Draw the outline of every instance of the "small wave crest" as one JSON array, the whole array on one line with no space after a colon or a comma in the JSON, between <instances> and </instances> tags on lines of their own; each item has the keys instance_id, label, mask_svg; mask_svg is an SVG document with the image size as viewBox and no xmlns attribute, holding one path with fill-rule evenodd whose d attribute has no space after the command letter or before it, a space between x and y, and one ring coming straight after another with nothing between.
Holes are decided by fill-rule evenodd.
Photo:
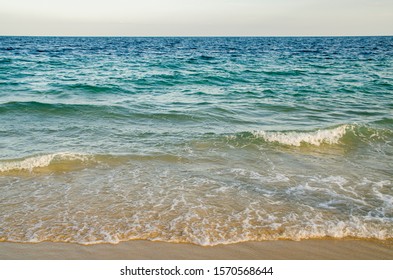
<instances>
[{"instance_id":1,"label":"small wave crest","mask_svg":"<svg viewBox=\"0 0 393 280\"><path fill-rule=\"evenodd\" d=\"M267 142L276 142L284 145L293 146L300 146L303 144L308 144L318 146L322 144L327 144L331 145L334 144L338 144L341 138L345 135L347 131L351 127L348 125L344 125L331 129L304 132L292 131L277 132L267 131L257 131L253 132L253 136L263 138Z\"/></svg>"},{"instance_id":2,"label":"small wave crest","mask_svg":"<svg viewBox=\"0 0 393 280\"><path fill-rule=\"evenodd\" d=\"M307 145L320 146L324 144L329 145L344 144L360 142L369 143L375 141L383 141L387 142L393 135L392 131L384 129L377 129L366 126L345 124L336 127L316 130L312 131L256 131L252 132L253 137L261 138L265 141L290 146L298 146Z\"/></svg>"},{"instance_id":3,"label":"small wave crest","mask_svg":"<svg viewBox=\"0 0 393 280\"><path fill-rule=\"evenodd\" d=\"M63 166L77 162L84 162L92 160L92 156L82 154L72 153L62 152L64 153L57 153L41 155L33 156L25 158L2 161L0 161L0 172L5 172L26 171L31 172L35 169L40 168L46 168L52 165L63 165Z\"/></svg>"}]
</instances>

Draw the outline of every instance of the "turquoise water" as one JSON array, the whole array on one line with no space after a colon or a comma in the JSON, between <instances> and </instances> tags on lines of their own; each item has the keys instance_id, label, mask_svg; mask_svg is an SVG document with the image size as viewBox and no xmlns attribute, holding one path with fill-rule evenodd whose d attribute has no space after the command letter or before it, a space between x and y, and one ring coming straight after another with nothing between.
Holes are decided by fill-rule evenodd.
<instances>
[{"instance_id":1,"label":"turquoise water","mask_svg":"<svg viewBox=\"0 0 393 280\"><path fill-rule=\"evenodd\" d=\"M172 38L0 37L0 240L19 242L59 241L85 244L108 243L139 239L214 245L254 240L299 239L334 237L392 239L393 232L393 37L252 38Z\"/></svg>"}]
</instances>

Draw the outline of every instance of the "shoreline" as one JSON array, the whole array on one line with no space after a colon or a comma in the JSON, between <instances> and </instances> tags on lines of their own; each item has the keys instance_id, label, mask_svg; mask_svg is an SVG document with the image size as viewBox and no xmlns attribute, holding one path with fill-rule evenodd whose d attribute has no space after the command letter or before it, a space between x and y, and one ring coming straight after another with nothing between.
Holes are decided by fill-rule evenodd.
<instances>
[{"instance_id":1,"label":"shoreline","mask_svg":"<svg viewBox=\"0 0 393 280\"><path fill-rule=\"evenodd\" d=\"M325 239L313 239L300 241L280 240L274 241L246 242L234 244L210 246L206 247L192 244L184 244L160 242L140 240L120 242L119 244L107 244L85 245L70 243L55 243L51 242L29 243L0 242L0 260L176 260L207 260L212 259L221 260L230 259L239 260L243 259L256 260L385 260L393 260L393 240L382 241L372 240L347 240Z\"/></svg>"}]
</instances>

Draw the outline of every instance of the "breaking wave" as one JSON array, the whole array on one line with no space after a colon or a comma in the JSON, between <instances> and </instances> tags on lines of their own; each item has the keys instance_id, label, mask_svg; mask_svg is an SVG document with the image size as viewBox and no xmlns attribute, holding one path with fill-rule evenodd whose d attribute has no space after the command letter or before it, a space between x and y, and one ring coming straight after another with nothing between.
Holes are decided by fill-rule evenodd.
<instances>
[{"instance_id":1,"label":"breaking wave","mask_svg":"<svg viewBox=\"0 0 393 280\"><path fill-rule=\"evenodd\" d=\"M35 169L40 168L46 168L52 166L58 166L62 165L63 167L69 164L73 164L86 162L95 160L92 156L82 154L61 152L59 153L54 153L50 154L33 156L20 159L16 159L10 160L0 161L0 172L25 171L31 172Z\"/></svg>"},{"instance_id":2,"label":"breaking wave","mask_svg":"<svg viewBox=\"0 0 393 280\"><path fill-rule=\"evenodd\" d=\"M375 141L379 141L390 142L393 135L392 131L385 129L376 129L368 126L344 124L336 127L309 131L256 131L252 132L253 136L257 138L261 138L265 141L290 146L314 145L315 146L328 145L345 144L361 142L368 143Z\"/></svg>"}]
</instances>

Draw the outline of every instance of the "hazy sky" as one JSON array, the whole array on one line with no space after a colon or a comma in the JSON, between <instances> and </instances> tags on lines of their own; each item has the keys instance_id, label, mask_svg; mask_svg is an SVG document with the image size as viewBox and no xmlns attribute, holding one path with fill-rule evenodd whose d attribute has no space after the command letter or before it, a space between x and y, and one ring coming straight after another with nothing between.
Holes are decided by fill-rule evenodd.
<instances>
[{"instance_id":1,"label":"hazy sky","mask_svg":"<svg viewBox=\"0 0 393 280\"><path fill-rule=\"evenodd\" d=\"M393 35L393 0L0 0L0 35L96 35L157 36L242 35L276 36L295 35Z\"/></svg>"}]
</instances>

